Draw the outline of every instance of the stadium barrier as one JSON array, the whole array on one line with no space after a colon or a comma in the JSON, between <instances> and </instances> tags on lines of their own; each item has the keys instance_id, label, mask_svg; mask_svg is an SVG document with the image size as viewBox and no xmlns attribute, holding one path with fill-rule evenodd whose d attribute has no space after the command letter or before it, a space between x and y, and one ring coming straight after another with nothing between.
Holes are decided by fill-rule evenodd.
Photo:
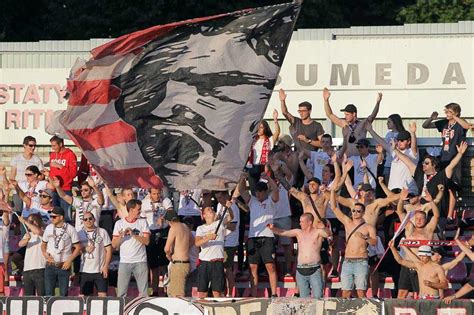
<instances>
[{"instance_id":1,"label":"stadium barrier","mask_svg":"<svg viewBox=\"0 0 474 315\"><path fill-rule=\"evenodd\" d=\"M53 297L48 299L40 297L2 297L0 301L0 314L26 315L31 314L64 315L62 314L75 315L102 314L106 315L159 314L178 314L195 315L206 314L213 315L222 314L236 315L303 314L326 315L344 314L359 315L376 315L380 314L395 315L447 314L456 315L466 315L473 314L473 300L455 300L449 306L441 301L425 300L401 300L391 299L383 300L330 298L326 299L298 298L277 298L273 299L253 298L235 299L225 298L202 300L179 298L158 298L154 297L144 298L139 297L134 299L111 297L102 298L94 297L83 298L79 297Z\"/></svg>"}]
</instances>

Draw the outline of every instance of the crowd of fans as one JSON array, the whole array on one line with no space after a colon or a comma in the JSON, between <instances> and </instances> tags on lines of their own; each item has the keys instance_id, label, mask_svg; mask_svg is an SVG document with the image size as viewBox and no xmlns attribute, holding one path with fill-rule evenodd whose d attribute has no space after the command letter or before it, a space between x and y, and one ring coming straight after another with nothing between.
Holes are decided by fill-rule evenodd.
<instances>
[{"instance_id":1,"label":"crowd of fans","mask_svg":"<svg viewBox=\"0 0 474 315\"><path fill-rule=\"evenodd\" d=\"M90 166L84 165L78 171L76 156L58 136L52 137L50 158L46 165L35 153L36 139L30 135L23 140L23 152L12 159L9 173L6 166L0 166L0 207L3 211L0 227L0 276L8 281L10 273L22 277L25 295L55 296L57 287L61 296L67 295L72 272L82 295L108 296L110 284L117 287L116 296L127 296L132 275L141 296L191 296L193 287L197 288L199 297L237 296L243 292L235 289L236 276L248 275L252 296L256 296L261 274L268 275L271 296L276 296L279 277L292 277L296 280L298 296L322 297L327 278L340 278L342 297L365 297L369 285L375 298L378 292L380 271L393 277L397 291L393 297L443 298L448 302L474 289L474 279L469 279L459 292L450 296L443 295L448 286L446 273L465 258L463 253L448 263L440 263L446 252L444 248L424 245L418 247L398 246L401 239L421 241L443 239L446 227L457 220L456 196L461 184L461 160L468 147L465 136L472 125L461 118L461 107L453 102L444 106L445 118L439 118L435 111L423 124L423 128L435 128L441 133L442 145L428 152L419 152L416 141L417 124L411 123L406 130L400 114L390 115L387 120L388 133L383 138L371 128L382 101L382 94L378 93L372 113L367 118L359 119L356 105L350 104L342 108L343 118L336 116L330 105L330 90L323 89L324 110L331 122L342 129L343 145L336 150L331 138L311 116L312 105L308 102L298 104L298 117L287 111L285 90L279 92L282 114L290 123L290 135L280 135L277 110L273 112L274 129L265 121L260 122L245 168L234 191L209 191L198 187L189 191L173 191L162 186L146 190L138 187L108 188ZM472 259L474 239L461 240L459 232L455 238L456 245ZM11 235L20 236L19 242L13 244ZM0 281L0 294L4 294L4 283Z\"/></svg>"}]
</instances>

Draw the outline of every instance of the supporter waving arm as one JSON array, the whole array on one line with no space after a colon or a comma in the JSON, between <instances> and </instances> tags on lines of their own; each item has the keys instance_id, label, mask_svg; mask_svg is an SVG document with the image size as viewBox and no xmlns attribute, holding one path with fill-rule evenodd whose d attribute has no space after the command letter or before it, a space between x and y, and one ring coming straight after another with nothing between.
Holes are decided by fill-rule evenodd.
<instances>
[{"instance_id":1,"label":"supporter waving arm","mask_svg":"<svg viewBox=\"0 0 474 315\"><path fill-rule=\"evenodd\" d=\"M323 93L324 107L326 115L331 121L333 123L343 129L346 125L347 127L347 122L344 120L339 118L335 115L334 115L331 107L329 103L329 99L331 94L329 90L327 88L323 88Z\"/></svg>"}]
</instances>

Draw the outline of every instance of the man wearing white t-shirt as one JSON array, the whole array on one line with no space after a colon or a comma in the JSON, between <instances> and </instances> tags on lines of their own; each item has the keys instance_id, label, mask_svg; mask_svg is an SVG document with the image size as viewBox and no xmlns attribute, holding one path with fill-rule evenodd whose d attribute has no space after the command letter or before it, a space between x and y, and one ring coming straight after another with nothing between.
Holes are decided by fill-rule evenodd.
<instances>
[{"instance_id":1,"label":"man wearing white t-shirt","mask_svg":"<svg viewBox=\"0 0 474 315\"><path fill-rule=\"evenodd\" d=\"M101 190L97 186L91 177L88 177L87 180L81 183L81 190L80 188L81 197L70 196L66 194L60 186L60 180L57 178L52 179L51 182L55 187L58 194L66 203L73 206L75 214L75 227L77 231L82 230L83 226L83 217L86 212L91 212L97 220L97 223L100 218L101 208L104 203L104 197ZM95 199L93 196L93 192L95 192Z\"/></svg>"},{"instance_id":2,"label":"man wearing white t-shirt","mask_svg":"<svg viewBox=\"0 0 474 315\"><path fill-rule=\"evenodd\" d=\"M349 158L353 161L354 174L354 178L353 185L356 188L361 184L365 183L364 178L367 175L368 182L375 190L376 184L377 170L378 164L383 162L383 152L376 154L369 153L369 147L370 143L368 139L363 138L356 141L356 147L359 153L359 156L354 155Z\"/></svg>"},{"instance_id":3,"label":"man wearing white t-shirt","mask_svg":"<svg viewBox=\"0 0 474 315\"><path fill-rule=\"evenodd\" d=\"M150 241L150 231L147 223L144 218L140 218L141 208L141 201L134 199L130 199L126 205L128 216L117 221L114 227L112 245L116 250L120 249L120 261L118 273L117 292L118 297L126 297L131 275L133 274L136 281L140 296L148 297L148 270L146 248Z\"/></svg>"},{"instance_id":4,"label":"man wearing white t-shirt","mask_svg":"<svg viewBox=\"0 0 474 315\"><path fill-rule=\"evenodd\" d=\"M15 180L18 182L27 180L25 173L27 167L33 165L37 167L41 171L43 171L43 162L39 157L34 154L36 147L36 139L31 136L26 136L23 140L23 152L13 157L10 163L11 167L10 179ZM22 202L18 195L14 195L13 200L15 211L18 212L22 209Z\"/></svg>"},{"instance_id":5,"label":"man wearing white t-shirt","mask_svg":"<svg viewBox=\"0 0 474 315\"><path fill-rule=\"evenodd\" d=\"M240 215L240 211L235 203L231 205L233 216L232 221L227 224L226 230L227 230L224 242L224 252L225 256L224 263L224 269L226 277L227 283L226 290L227 288L227 296L232 296L233 290L235 285L234 264L234 260L236 252L238 248L239 242L239 233ZM217 209L217 215L219 219L221 217L225 209L226 204L230 199L230 194L226 191L218 191L214 193L218 202Z\"/></svg>"},{"instance_id":6,"label":"man wearing white t-shirt","mask_svg":"<svg viewBox=\"0 0 474 315\"><path fill-rule=\"evenodd\" d=\"M18 244L19 247L26 247L22 277L23 278L24 296L41 296L45 295L45 283L44 278L46 261L41 251L42 238L44 231L44 227L41 215L38 213L34 213L29 215L26 221L21 215L18 220L27 226L28 230Z\"/></svg>"},{"instance_id":7,"label":"man wearing white t-shirt","mask_svg":"<svg viewBox=\"0 0 474 315\"><path fill-rule=\"evenodd\" d=\"M86 212L83 218L84 228L78 232L78 235L81 245L82 252L80 270L80 288L82 296L88 296L93 294L93 288L96 288L99 297L106 297L108 289L108 282L107 282L109 266L112 256L111 240L106 230L95 226L95 218L92 212Z\"/></svg>"},{"instance_id":8,"label":"man wearing white t-shirt","mask_svg":"<svg viewBox=\"0 0 474 315\"><path fill-rule=\"evenodd\" d=\"M173 209L173 205L170 199L162 196L162 190L159 188L151 188L148 194L142 201L142 209L141 216L146 219L150 230L150 244L146 247L148 264L152 276L151 283L153 291L153 296L158 296L159 275L166 269L162 267L166 267L169 263L164 248L165 247L169 229L169 223L163 218L167 211Z\"/></svg>"},{"instance_id":9,"label":"man wearing white t-shirt","mask_svg":"<svg viewBox=\"0 0 474 315\"><path fill-rule=\"evenodd\" d=\"M226 215L222 220L217 220L217 215L212 207L205 207L203 210L203 218L205 223L197 228L196 232L195 245L202 248L199 255L200 263L198 270L198 292L199 298L206 298L210 287L212 291L213 297L221 297L225 284L224 263L224 241L227 224L232 221L233 216L233 212L231 208L232 202L228 201L225 206L228 208Z\"/></svg>"},{"instance_id":10,"label":"man wearing white t-shirt","mask_svg":"<svg viewBox=\"0 0 474 315\"><path fill-rule=\"evenodd\" d=\"M410 192L418 193L418 189L409 169L396 155L390 144L386 143L384 139L379 136L373 129L371 124L366 124L367 130L372 136L384 149L392 158L389 181L388 182L388 190L408 188ZM404 131L399 132L397 136L396 147L398 150L406 155L416 164L418 163L418 150L416 142L416 125L412 124L410 127L410 132Z\"/></svg>"},{"instance_id":11,"label":"man wearing white t-shirt","mask_svg":"<svg viewBox=\"0 0 474 315\"><path fill-rule=\"evenodd\" d=\"M247 244L247 258L250 266L251 274L251 282L252 296L256 297L258 284L258 265L263 262L269 275L269 280L272 293L272 296L276 296L277 280L277 275L275 265L275 260L274 235L267 225L273 224L273 216L276 210L276 205L279 200L279 190L275 182L267 174L262 174L261 178L269 183L261 182L257 182L255 196L251 196L245 186L245 181L246 177L244 173L241 177L238 188L241 195L245 202L249 205L250 217L250 226Z\"/></svg>"},{"instance_id":12,"label":"man wearing white t-shirt","mask_svg":"<svg viewBox=\"0 0 474 315\"><path fill-rule=\"evenodd\" d=\"M64 221L65 214L64 209L58 207L54 207L50 216L53 223L46 227L43 237L41 248L43 256L46 260L45 276L45 296L54 296L54 291L56 282L58 283L60 296L67 296L69 284L70 268L74 259L80 255L80 246L77 233L73 226Z\"/></svg>"}]
</instances>

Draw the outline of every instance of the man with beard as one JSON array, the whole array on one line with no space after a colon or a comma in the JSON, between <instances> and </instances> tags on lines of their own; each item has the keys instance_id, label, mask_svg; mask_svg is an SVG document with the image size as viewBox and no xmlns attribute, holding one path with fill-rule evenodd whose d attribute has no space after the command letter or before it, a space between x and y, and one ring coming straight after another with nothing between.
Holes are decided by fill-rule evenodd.
<instances>
[{"instance_id":1,"label":"man with beard","mask_svg":"<svg viewBox=\"0 0 474 315\"><path fill-rule=\"evenodd\" d=\"M423 211L417 210L413 217L413 222L408 220L405 230L405 238L409 240L432 240L434 235L434 231L438 222L440 214L437 206L431 201L431 206L433 213L433 215L427 223L427 214ZM419 291L418 283L419 284L417 272L414 268L410 269L403 265L400 272L398 298L402 299L407 297L409 291L416 293ZM403 211L403 202L407 199L408 193L408 189L403 189L400 196L397 207L397 213L402 223L406 215ZM440 185L438 188L440 191L444 191L444 187Z\"/></svg>"},{"instance_id":2,"label":"man with beard","mask_svg":"<svg viewBox=\"0 0 474 315\"><path fill-rule=\"evenodd\" d=\"M418 261L410 261L402 258L394 246L394 241L392 240L388 243L396 261L403 266L410 269L415 269L418 275L419 295L420 299L439 299L440 297L438 290L442 290L448 288L448 282L444 271L442 267L431 259L432 254L431 247L426 245L420 246L418 250Z\"/></svg>"}]
</instances>

